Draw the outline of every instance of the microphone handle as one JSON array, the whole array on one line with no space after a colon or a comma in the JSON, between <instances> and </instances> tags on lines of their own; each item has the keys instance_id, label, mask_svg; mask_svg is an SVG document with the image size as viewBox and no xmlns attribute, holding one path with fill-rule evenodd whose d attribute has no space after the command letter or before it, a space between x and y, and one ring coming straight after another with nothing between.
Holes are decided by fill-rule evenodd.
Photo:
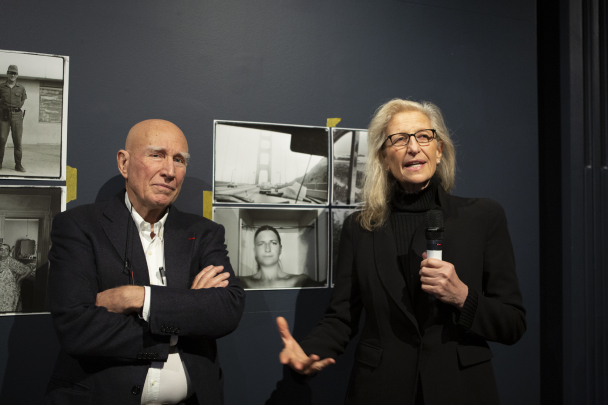
<instances>
[{"instance_id":1,"label":"microphone handle","mask_svg":"<svg viewBox=\"0 0 608 405\"><path fill-rule=\"evenodd\" d=\"M427 258L432 258L442 260L442 250L428 250L426 251L427 255Z\"/></svg>"},{"instance_id":2,"label":"microphone handle","mask_svg":"<svg viewBox=\"0 0 608 405\"><path fill-rule=\"evenodd\" d=\"M427 240L427 248L426 252L427 254L427 259L432 258L442 260L442 244L443 246L442 240ZM428 302L433 303L437 301L436 297L432 295L428 295Z\"/></svg>"},{"instance_id":3,"label":"microphone handle","mask_svg":"<svg viewBox=\"0 0 608 405\"><path fill-rule=\"evenodd\" d=\"M437 259L442 260L442 249L443 241L441 240L434 240L428 239L427 242L426 250L427 254L427 258L433 258Z\"/></svg>"}]
</instances>

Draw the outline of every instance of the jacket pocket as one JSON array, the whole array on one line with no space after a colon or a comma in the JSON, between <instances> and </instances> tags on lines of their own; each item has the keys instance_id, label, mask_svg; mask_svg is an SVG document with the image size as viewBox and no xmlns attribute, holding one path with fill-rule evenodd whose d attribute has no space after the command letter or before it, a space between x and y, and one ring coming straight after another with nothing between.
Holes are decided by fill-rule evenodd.
<instances>
[{"instance_id":1,"label":"jacket pocket","mask_svg":"<svg viewBox=\"0 0 608 405\"><path fill-rule=\"evenodd\" d=\"M457 346L457 351L459 362L462 367L467 367L491 360L494 357L489 347L485 346L469 345L463 346Z\"/></svg>"},{"instance_id":2,"label":"jacket pocket","mask_svg":"<svg viewBox=\"0 0 608 405\"><path fill-rule=\"evenodd\" d=\"M47 387L45 403L52 404L79 404L86 405L92 402L89 388L82 384L74 383L64 380L52 377Z\"/></svg>"},{"instance_id":3,"label":"jacket pocket","mask_svg":"<svg viewBox=\"0 0 608 405\"><path fill-rule=\"evenodd\" d=\"M380 362L382 355L383 349L363 342L359 342L356 350L355 357L356 360L363 364L374 368L378 366Z\"/></svg>"}]
</instances>

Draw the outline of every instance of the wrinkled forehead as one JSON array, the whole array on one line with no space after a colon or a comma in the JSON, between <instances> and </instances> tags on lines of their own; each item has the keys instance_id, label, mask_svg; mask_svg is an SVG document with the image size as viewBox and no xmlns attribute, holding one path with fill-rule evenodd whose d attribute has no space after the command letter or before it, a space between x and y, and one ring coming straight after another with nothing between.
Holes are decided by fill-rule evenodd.
<instances>
[{"instance_id":1,"label":"wrinkled forehead","mask_svg":"<svg viewBox=\"0 0 608 405\"><path fill-rule=\"evenodd\" d=\"M136 124L130 131L126 140L125 147L127 150L144 149L151 147L168 149L184 152L188 152L188 146L187 141L183 133L177 126L170 122L161 120L148 120Z\"/></svg>"}]
</instances>

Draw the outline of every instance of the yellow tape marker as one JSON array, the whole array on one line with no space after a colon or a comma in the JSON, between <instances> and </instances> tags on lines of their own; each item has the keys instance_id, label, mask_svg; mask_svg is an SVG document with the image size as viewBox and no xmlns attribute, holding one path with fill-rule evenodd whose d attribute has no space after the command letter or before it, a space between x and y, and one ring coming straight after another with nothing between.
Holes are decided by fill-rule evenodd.
<instances>
[{"instance_id":1,"label":"yellow tape marker","mask_svg":"<svg viewBox=\"0 0 608 405\"><path fill-rule=\"evenodd\" d=\"M66 165L66 184L67 188L66 203L77 199L77 169Z\"/></svg>"},{"instance_id":2,"label":"yellow tape marker","mask_svg":"<svg viewBox=\"0 0 608 405\"><path fill-rule=\"evenodd\" d=\"M212 207L213 195L212 191L203 191L203 216L208 219L212 220L212 214L213 216Z\"/></svg>"},{"instance_id":3,"label":"yellow tape marker","mask_svg":"<svg viewBox=\"0 0 608 405\"><path fill-rule=\"evenodd\" d=\"M327 127L335 127L341 120L341 118L328 118L327 121Z\"/></svg>"}]
</instances>

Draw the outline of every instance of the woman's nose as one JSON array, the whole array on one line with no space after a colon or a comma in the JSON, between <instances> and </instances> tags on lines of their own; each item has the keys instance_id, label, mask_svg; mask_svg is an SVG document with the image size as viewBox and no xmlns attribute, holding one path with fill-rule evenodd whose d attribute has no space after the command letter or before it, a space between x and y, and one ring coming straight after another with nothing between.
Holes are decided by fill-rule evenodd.
<instances>
[{"instance_id":1,"label":"woman's nose","mask_svg":"<svg viewBox=\"0 0 608 405\"><path fill-rule=\"evenodd\" d=\"M420 145L417 140L415 136L411 136L407 146L407 152L413 155L419 154L420 150Z\"/></svg>"},{"instance_id":2,"label":"woman's nose","mask_svg":"<svg viewBox=\"0 0 608 405\"><path fill-rule=\"evenodd\" d=\"M270 244L265 244L265 252L270 252L271 250Z\"/></svg>"}]
</instances>

